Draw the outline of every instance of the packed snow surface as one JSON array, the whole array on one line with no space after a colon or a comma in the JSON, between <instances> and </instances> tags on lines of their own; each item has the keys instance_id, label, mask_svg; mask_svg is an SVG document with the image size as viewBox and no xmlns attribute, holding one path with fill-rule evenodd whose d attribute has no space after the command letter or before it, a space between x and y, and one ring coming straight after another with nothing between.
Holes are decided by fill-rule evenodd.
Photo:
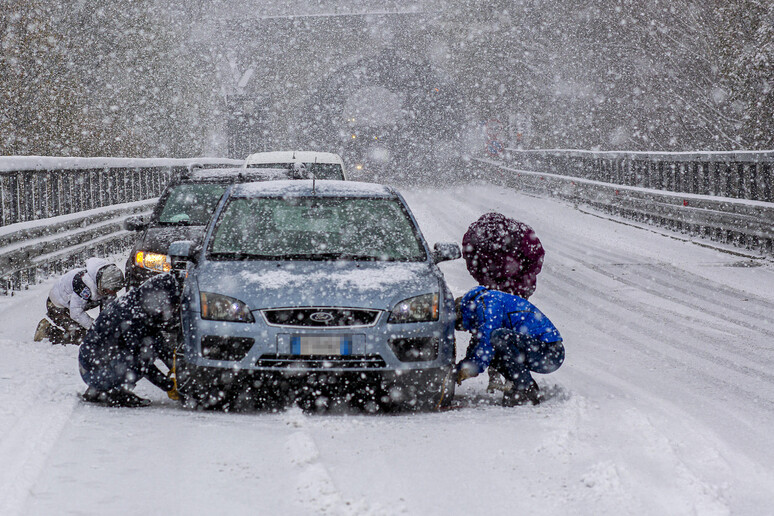
<instances>
[{"instance_id":1,"label":"packed snow surface","mask_svg":"<svg viewBox=\"0 0 774 516\"><path fill-rule=\"evenodd\" d=\"M564 203L490 186L469 186L463 188L404 192L429 242L459 241L468 225L484 212L497 210L531 224L546 248L546 263L532 301L558 326L565 340L568 360L556 374L535 376L547 400L537 407L498 407L499 394L486 393L487 374L465 382L457 391L458 410L436 413L372 415L357 412L311 415L294 408L278 413L186 412L143 380L136 390L154 401L148 409L118 409L87 405L77 397L84 388L77 371L77 349L31 341L51 281L0 299L0 514L71 514L496 515L750 515L771 514L774 503L774 355L774 274L772 264L696 245L676 235L639 228L580 211ZM455 296L474 286L461 259L441 265ZM464 353L468 336L458 332L458 357Z\"/></svg>"}]
</instances>

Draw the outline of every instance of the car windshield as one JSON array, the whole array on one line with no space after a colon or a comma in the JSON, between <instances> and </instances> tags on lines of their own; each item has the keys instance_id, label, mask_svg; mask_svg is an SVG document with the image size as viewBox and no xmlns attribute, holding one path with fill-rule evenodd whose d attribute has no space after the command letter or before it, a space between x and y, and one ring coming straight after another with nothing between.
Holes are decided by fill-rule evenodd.
<instances>
[{"instance_id":1,"label":"car windshield","mask_svg":"<svg viewBox=\"0 0 774 516\"><path fill-rule=\"evenodd\" d=\"M424 261L426 254L414 224L402 204L396 199L374 198L309 197L292 198L236 198L231 200L219 217L208 247L209 258L219 260L260 259L271 260L357 260L380 261Z\"/></svg>"},{"instance_id":2,"label":"car windshield","mask_svg":"<svg viewBox=\"0 0 774 516\"><path fill-rule=\"evenodd\" d=\"M307 178L311 179L314 174L315 179L324 180L344 180L343 170L340 164L332 163L304 163ZM257 163L248 165L248 168L284 168L290 170L294 168L293 163Z\"/></svg>"},{"instance_id":3,"label":"car windshield","mask_svg":"<svg viewBox=\"0 0 774 516\"><path fill-rule=\"evenodd\" d=\"M164 225L206 225L211 217L217 203L225 190L224 184L180 184L173 187L169 193L159 216L159 224Z\"/></svg>"}]
</instances>

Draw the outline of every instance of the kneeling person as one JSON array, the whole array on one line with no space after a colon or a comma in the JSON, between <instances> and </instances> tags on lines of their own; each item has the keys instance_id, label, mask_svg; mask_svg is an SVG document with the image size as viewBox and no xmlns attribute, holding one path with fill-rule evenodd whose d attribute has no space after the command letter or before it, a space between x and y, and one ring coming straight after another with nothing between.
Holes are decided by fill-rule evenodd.
<instances>
[{"instance_id":1,"label":"kneeling person","mask_svg":"<svg viewBox=\"0 0 774 516\"><path fill-rule=\"evenodd\" d=\"M54 344L80 344L86 332L92 325L94 321L87 311L97 307L103 308L116 298L116 294L124 285L124 275L117 266L102 258L88 258L84 268L74 269L63 275L53 286L46 301L47 317L39 321L34 337L35 342L47 338Z\"/></svg>"},{"instance_id":2,"label":"kneeling person","mask_svg":"<svg viewBox=\"0 0 774 516\"><path fill-rule=\"evenodd\" d=\"M474 288L457 301L457 329L471 332L472 336L465 358L457 366L457 383L481 373L489 367L504 376L506 380L503 402L506 406L520 405L529 402L537 405L540 400L538 387L530 372L548 374L558 369L564 361L565 353L561 336L550 320L531 303L522 297L479 286Z\"/></svg>"},{"instance_id":3,"label":"kneeling person","mask_svg":"<svg viewBox=\"0 0 774 516\"><path fill-rule=\"evenodd\" d=\"M179 278L173 273L158 275L148 280L109 306L101 313L87 333L79 352L80 373L88 388L83 397L87 401L117 406L144 406L151 402L131 392L135 385L141 378L147 378L150 382L168 393L174 389L174 384L154 363L162 353L166 342L165 332L173 331L179 323L180 291Z\"/></svg>"}]
</instances>

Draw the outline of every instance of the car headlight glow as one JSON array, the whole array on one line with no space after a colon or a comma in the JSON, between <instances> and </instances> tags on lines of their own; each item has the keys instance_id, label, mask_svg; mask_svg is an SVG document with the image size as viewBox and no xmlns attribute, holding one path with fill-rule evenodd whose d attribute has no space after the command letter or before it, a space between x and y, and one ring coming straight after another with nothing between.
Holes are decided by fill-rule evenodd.
<instances>
[{"instance_id":1,"label":"car headlight glow","mask_svg":"<svg viewBox=\"0 0 774 516\"><path fill-rule=\"evenodd\" d=\"M165 254L150 252L140 250L135 253L135 264L139 267L151 270L157 272L169 272L171 269L171 264L168 256Z\"/></svg>"},{"instance_id":2,"label":"car headlight glow","mask_svg":"<svg viewBox=\"0 0 774 516\"><path fill-rule=\"evenodd\" d=\"M426 294L406 299L396 304L392 310L387 323L412 323L433 321L438 320L439 314L439 301L440 297L438 293Z\"/></svg>"},{"instance_id":3,"label":"car headlight glow","mask_svg":"<svg viewBox=\"0 0 774 516\"><path fill-rule=\"evenodd\" d=\"M237 299L227 296L219 294L207 292L200 292L201 310L201 315L203 319L220 321L243 322L254 322L254 318L248 306L243 302Z\"/></svg>"}]
</instances>

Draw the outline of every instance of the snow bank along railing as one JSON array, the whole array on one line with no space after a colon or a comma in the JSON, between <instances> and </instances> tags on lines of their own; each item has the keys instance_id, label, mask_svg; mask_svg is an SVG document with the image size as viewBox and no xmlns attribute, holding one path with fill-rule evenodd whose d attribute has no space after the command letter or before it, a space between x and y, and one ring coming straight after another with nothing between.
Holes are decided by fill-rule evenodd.
<instances>
[{"instance_id":1,"label":"snow bank along railing","mask_svg":"<svg viewBox=\"0 0 774 516\"><path fill-rule=\"evenodd\" d=\"M771 255L774 236L774 151L758 152L657 153L651 152L603 152L568 150L522 150L508 149L502 159L476 160L485 170L485 176L512 187L547 192L627 218L750 249Z\"/></svg>"},{"instance_id":2,"label":"snow bank along railing","mask_svg":"<svg viewBox=\"0 0 774 516\"><path fill-rule=\"evenodd\" d=\"M81 263L89 256L104 256L125 250L131 245L131 234L122 228L122 220L129 215L150 213L157 198L171 177L187 169L191 164L198 163L206 167L239 165L242 161L218 159L137 159L112 158L0 157L0 292L6 293L37 281L39 276L57 273Z\"/></svg>"}]
</instances>

